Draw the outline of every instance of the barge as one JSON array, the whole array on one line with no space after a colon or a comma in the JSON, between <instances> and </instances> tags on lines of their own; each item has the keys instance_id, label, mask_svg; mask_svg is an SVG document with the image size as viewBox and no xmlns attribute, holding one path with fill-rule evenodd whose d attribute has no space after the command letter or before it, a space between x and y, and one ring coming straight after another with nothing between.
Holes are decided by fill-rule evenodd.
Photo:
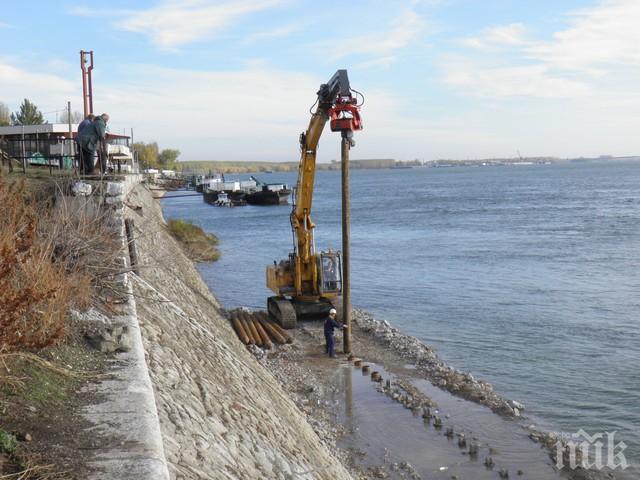
<instances>
[{"instance_id":1,"label":"barge","mask_svg":"<svg viewBox=\"0 0 640 480\"><path fill-rule=\"evenodd\" d=\"M255 205L284 205L288 204L288 199L291 193L291 191L286 184L280 184L274 183L266 184L259 181L255 177L251 176L251 180L253 180L260 189L249 193L245 197L248 204Z\"/></svg>"},{"instance_id":2,"label":"barge","mask_svg":"<svg viewBox=\"0 0 640 480\"><path fill-rule=\"evenodd\" d=\"M288 199L291 193L291 189L285 184L281 183L262 183L251 175L250 180L237 181L226 181L223 175L218 175L203 179L202 184L203 200L207 203L213 205L219 205L218 198L225 193L225 203L230 202L235 206L248 204L255 205L284 205L288 204Z\"/></svg>"}]
</instances>

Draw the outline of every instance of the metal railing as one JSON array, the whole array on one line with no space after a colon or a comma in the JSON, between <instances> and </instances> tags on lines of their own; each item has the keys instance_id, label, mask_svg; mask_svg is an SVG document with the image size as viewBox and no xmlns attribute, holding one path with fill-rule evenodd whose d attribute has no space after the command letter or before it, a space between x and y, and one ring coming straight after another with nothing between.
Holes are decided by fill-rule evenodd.
<instances>
[{"instance_id":1,"label":"metal railing","mask_svg":"<svg viewBox=\"0 0 640 480\"><path fill-rule=\"evenodd\" d=\"M48 169L50 173L54 171L71 170L82 171L81 150L75 139L59 138L55 139L32 137L34 138L3 139L0 145L0 158L3 166L8 164L10 172L16 167L25 171L29 168L37 168ZM120 157L114 154L113 158L107 154L106 146L99 148L97 153L99 160L98 167L103 171L118 172L137 171L137 163L134 156L131 162L122 163Z\"/></svg>"},{"instance_id":2,"label":"metal railing","mask_svg":"<svg viewBox=\"0 0 640 480\"><path fill-rule=\"evenodd\" d=\"M1 148L5 156L12 159L25 169L29 167L46 167L50 170L55 169L61 170L78 168L79 154L76 142L72 139L66 139L31 138L27 139L5 139L2 144Z\"/></svg>"}]
</instances>

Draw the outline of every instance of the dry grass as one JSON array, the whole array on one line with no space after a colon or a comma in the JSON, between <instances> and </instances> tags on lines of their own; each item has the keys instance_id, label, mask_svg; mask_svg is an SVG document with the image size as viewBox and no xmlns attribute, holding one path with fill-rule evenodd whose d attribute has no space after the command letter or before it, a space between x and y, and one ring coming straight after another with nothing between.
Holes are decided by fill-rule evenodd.
<instances>
[{"instance_id":1,"label":"dry grass","mask_svg":"<svg viewBox=\"0 0 640 480\"><path fill-rule=\"evenodd\" d=\"M95 291L112 283L119 265L117 261L118 256L117 237L108 227L102 214L96 209L71 208L63 201L54 207L51 194L44 194L41 185L36 192L29 192L24 181L12 182L0 175L0 351L36 349L54 344L65 335L65 316L70 308L86 308L96 299Z\"/></svg>"},{"instance_id":2,"label":"dry grass","mask_svg":"<svg viewBox=\"0 0 640 480\"><path fill-rule=\"evenodd\" d=\"M215 235L204 232L202 228L188 221L177 219L170 219L167 224L168 230L176 240L180 242L187 254L192 260L200 262L210 262L218 260L220 256L220 252L215 248L219 243L218 239Z\"/></svg>"},{"instance_id":3,"label":"dry grass","mask_svg":"<svg viewBox=\"0 0 640 480\"><path fill-rule=\"evenodd\" d=\"M61 480L65 478L65 472L54 472L54 465L37 465L30 465L16 473L0 475L0 480Z\"/></svg>"},{"instance_id":4,"label":"dry grass","mask_svg":"<svg viewBox=\"0 0 640 480\"><path fill-rule=\"evenodd\" d=\"M23 182L12 184L0 181L0 306L0 346L6 348L38 348L52 344L64 334L64 316L74 300L71 294L74 288L71 278L65 275L64 266L51 261L53 251L49 243L41 241L37 234L38 217L35 209L28 200Z\"/></svg>"}]
</instances>

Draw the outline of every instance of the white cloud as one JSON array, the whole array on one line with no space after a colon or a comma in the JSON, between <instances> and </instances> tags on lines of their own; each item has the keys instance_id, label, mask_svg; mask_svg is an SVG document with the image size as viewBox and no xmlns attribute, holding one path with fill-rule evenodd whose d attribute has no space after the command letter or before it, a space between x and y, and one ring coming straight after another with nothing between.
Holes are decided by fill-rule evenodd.
<instances>
[{"instance_id":1,"label":"white cloud","mask_svg":"<svg viewBox=\"0 0 640 480\"><path fill-rule=\"evenodd\" d=\"M365 69L377 67L389 68L396 60L395 56L391 55L389 56L380 57L369 60L355 64L354 67L356 69Z\"/></svg>"},{"instance_id":2,"label":"white cloud","mask_svg":"<svg viewBox=\"0 0 640 480\"><path fill-rule=\"evenodd\" d=\"M11 28L11 25L7 23L0 21L0 28Z\"/></svg>"},{"instance_id":3,"label":"white cloud","mask_svg":"<svg viewBox=\"0 0 640 480\"><path fill-rule=\"evenodd\" d=\"M462 40L462 44L472 48L481 49L486 49L500 47L509 47L523 45L527 43L527 27L521 23L511 23L511 24L496 26L487 28L482 31L479 36L472 37L468 37Z\"/></svg>"},{"instance_id":4,"label":"white cloud","mask_svg":"<svg viewBox=\"0 0 640 480\"><path fill-rule=\"evenodd\" d=\"M594 68L610 65L640 66L640 2L636 0L608 0L595 7L571 13L571 27L555 33L550 41L533 43L526 50L529 56L558 68L590 71Z\"/></svg>"},{"instance_id":5,"label":"white cloud","mask_svg":"<svg viewBox=\"0 0 640 480\"><path fill-rule=\"evenodd\" d=\"M268 40L276 38L283 38L291 35L301 30L303 28L299 23L294 25L289 25L280 27L270 30L263 31L254 33L248 36L244 42L249 43L260 41Z\"/></svg>"},{"instance_id":6,"label":"white cloud","mask_svg":"<svg viewBox=\"0 0 640 480\"><path fill-rule=\"evenodd\" d=\"M137 81L104 89L99 101L98 110L109 109L114 128L135 126L137 139L156 140L162 145L180 148L184 159L245 159L295 160L298 152L297 136L309 119L308 109L315 99L315 94L321 81L309 75L273 69L256 62L239 71L207 72L161 68L150 66L133 73L138 75ZM282 95L286 86L286 95Z\"/></svg>"},{"instance_id":7,"label":"white cloud","mask_svg":"<svg viewBox=\"0 0 640 480\"><path fill-rule=\"evenodd\" d=\"M81 92L78 91L77 84L59 76L44 72L27 70L13 65L6 60L0 59L0 92L2 92L2 101L17 106L24 98L28 98L39 106L42 111L63 108L68 100L81 97ZM43 85L47 86L43 91Z\"/></svg>"},{"instance_id":8,"label":"white cloud","mask_svg":"<svg viewBox=\"0 0 640 480\"><path fill-rule=\"evenodd\" d=\"M394 60L393 53L410 45L424 29L424 22L421 16L412 10L405 10L391 22L387 31L378 31L374 33L350 38L341 38L333 44L331 57L334 61L345 57L357 55L374 57L370 66L378 62L385 65Z\"/></svg>"},{"instance_id":9,"label":"white cloud","mask_svg":"<svg viewBox=\"0 0 640 480\"><path fill-rule=\"evenodd\" d=\"M279 5L281 0L240 0L224 3L201 0L170 0L149 9L136 11L131 13L117 23L117 27L124 30L148 35L157 46L164 48L173 48L209 37L227 26L242 16Z\"/></svg>"},{"instance_id":10,"label":"white cloud","mask_svg":"<svg viewBox=\"0 0 640 480\"><path fill-rule=\"evenodd\" d=\"M160 48L169 50L211 37L243 16L278 6L285 0L239 0L223 2L212 0L165 0L150 8L141 10L129 9L93 9L86 7L76 7L69 9L70 13L77 16L110 18L119 17L114 26L119 29L146 35Z\"/></svg>"},{"instance_id":11,"label":"white cloud","mask_svg":"<svg viewBox=\"0 0 640 480\"><path fill-rule=\"evenodd\" d=\"M583 97L588 95L593 91L588 85L580 81L553 75L546 66L540 64L520 66L498 66L488 65L466 59L449 59L443 63L443 79L448 85L459 88L469 94L492 98L500 98L518 96L546 98L560 98Z\"/></svg>"},{"instance_id":12,"label":"white cloud","mask_svg":"<svg viewBox=\"0 0 640 480\"><path fill-rule=\"evenodd\" d=\"M569 23L567 28L556 32L547 40L529 38L527 27L519 22L485 29L478 36L465 38L461 43L475 51L462 58L445 58L442 64L444 82L454 87L463 88L464 92L489 97L525 96L543 98L581 98L589 94L602 98L620 95L630 96L640 78L640 7L638 0L605 0L594 7L568 13Z\"/></svg>"}]
</instances>

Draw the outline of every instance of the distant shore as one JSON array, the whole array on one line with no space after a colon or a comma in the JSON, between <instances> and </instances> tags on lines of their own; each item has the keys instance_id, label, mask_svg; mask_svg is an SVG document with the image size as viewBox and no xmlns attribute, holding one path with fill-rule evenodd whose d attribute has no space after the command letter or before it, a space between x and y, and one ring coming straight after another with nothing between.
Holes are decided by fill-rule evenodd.
<instances>
[{"instance_id":1,"label":"distant shore","mask_svg":"<svg viewBox=\"0 0 640 480\"><path fill-rule=\"evenodd\" d=\"M626 156L620 157L607 156L593 157L561 158L557 157L517 157L511 158L459 159L416 160L376 159L354 159L349 162L352 169L373 169L471 167L512 166L543 165L575 163L609 162L624 161L640 161L640 156ZM299 161L285 162L229 161L179 161L176 169L185 173L197 173L206 174L210 172L230 174L259 173L263 174L289 172L297 172ZM317 170L324 171L336 171L340 169L340 161L333 160L329 163L317 163ZM260 178L268 183L268 177Z\"/></svg>"}]
</instances>

